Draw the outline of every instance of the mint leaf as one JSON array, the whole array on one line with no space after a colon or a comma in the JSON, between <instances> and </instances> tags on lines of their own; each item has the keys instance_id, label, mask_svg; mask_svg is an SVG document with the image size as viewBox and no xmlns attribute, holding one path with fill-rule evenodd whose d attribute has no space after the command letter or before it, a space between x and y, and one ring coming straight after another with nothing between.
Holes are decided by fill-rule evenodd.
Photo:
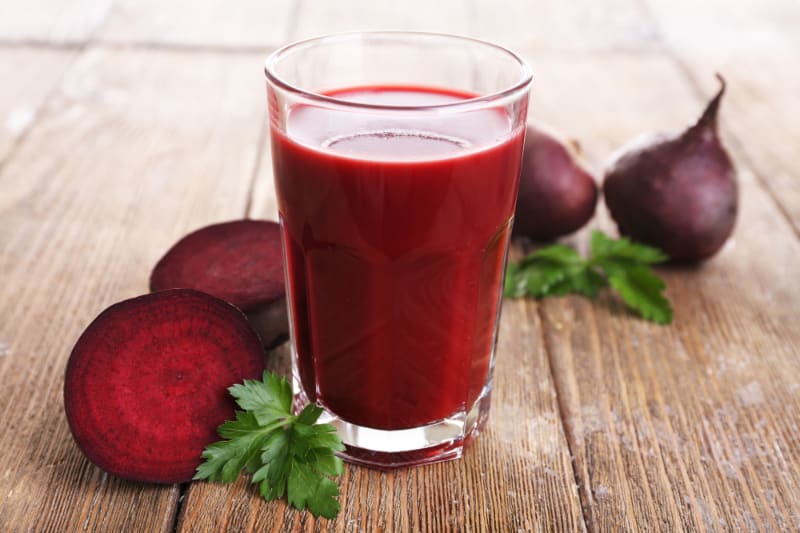
<instances>
[{"instance_id":1,"label":"mint leaf","mask_svg":"<svg viewBox=\"0 0 800 533\"><path fill-rule=\"evenodd\" d=\"M292 413L292 391L288 381L272 373L264 372L262 381L247 380L228 389L243 411L236 412L236 420L225 421L217 430L224 440L208 445L202 454L204 461L198 468L194 478L227 483L235 481L244 468L252 474L251 482L258 485L260 494L268 500L286 497L288 502L298 509L308 508L313 515L332 518L339 512L338 487L330 478L343 474L343 462L333 454L345 448L331 424L315 424L323 410L314 404L308 405L297 416Z\"/></svg>"},{"instance_id":2,"label":"mint leaf","mask_svg":"<svg viewBox=\"0 0 800 533\"><path fill-rule=\"evenodd\" d=\"M672 308L663 293L665 286L663 282L647 265L667 260L666 256L657 249L633 242L626 238L612 239L600 231L593 231L591 237L591 257L587 261L571 247L561 244L552 245L536 250L517 263L508 264L504 293L508 297L532 296L537 299L552 296L562 296L573 293L593 298L604 288L609 286L617 292L629 308L644 318L660 324L669 324L672 319Z\"/></svg>"}]
</instances>

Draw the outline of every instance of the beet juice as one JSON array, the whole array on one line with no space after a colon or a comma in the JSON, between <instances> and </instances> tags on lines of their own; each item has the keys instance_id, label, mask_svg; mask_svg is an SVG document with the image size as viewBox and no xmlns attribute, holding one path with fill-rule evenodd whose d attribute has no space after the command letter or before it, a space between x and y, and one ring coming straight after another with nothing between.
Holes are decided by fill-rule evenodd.
<instances>
[{"instance_id":1,"label":"beet juice","mask_svg":"<svg viewBox=\"0 0 800 533\"><path fill-rule=\"evenodd\" d=\"M297 370L305 396L349 424L387 430L418 427L469 411L481 394L490 369L506 251L517 192L523 132L500 107L463 112L457 119L442 121L430 113L385 117L301 104L288 111L284 131L272 126L272 147L276 187L283 230L292 331ZM376 86L344 89L326 93L340 100L385 106L418 106L446 104L472 98L473 94L425 87Z\"/></svg>"}]
</instances>

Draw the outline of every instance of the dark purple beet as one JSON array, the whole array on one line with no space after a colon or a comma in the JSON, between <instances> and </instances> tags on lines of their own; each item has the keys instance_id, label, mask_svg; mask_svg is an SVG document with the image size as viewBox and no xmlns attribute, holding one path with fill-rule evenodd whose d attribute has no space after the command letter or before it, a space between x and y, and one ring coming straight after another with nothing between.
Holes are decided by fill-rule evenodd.
<instances>
[{"instance_id":1,"label":"dark purple beet","mask_svg":"<svg viewBox=\"0 0 800 533\"><path fill-rule=\"evenodd\" d=\"M150 280L151 292L172 288L189 288L205 292L233 304L246 313L265 345L269 346L288 335L288 322L286 310L280 225L270 221L244 219L207 226L191 233L179 240L159 261L154 268Z\"/></svg>"},{"instance_id":2,"label":"dark purple beet","mask_svg":"<svg viewBox=\"0 0 800 533\"><path fill-rule=\"evenodd\" d=\"M177 483L191 480L206 445L217 440L216 427L234 416L235 405L226 388L242 380L259 378L264 368L264 353L259 339L241 311L228 303L204 293L186 289L176 289L153 293L117 303L104 311L87 327L72 350L67 366L64 384L64 401L67 421L78 446L93 463L116 476L132 480L161 483Z\"/></svg>"},{"instance_id":3,"label":"dark purple beet","mask_svg":"<svg viewBox=\"0 0 800 533\"><path fill-rule=\"evenodd\" d=\"M529 124L526 130L518 199L516 208L513 234L526 236L537 241L551 240L578 230L592 218L598 197L598 188L593 176L579 164L570 149L554 136L537 126Z\"/></svg>"},{"instance_id":4,"label":"dark purple beet","mask_svg":"<svg viewBox=\"0 0 800 533\"><path fill-rule=\"evenodd\" d=\"M735 168L718 135L717 115L725 87L724 78L717 76L722 86L695 125L680 133L658 134L638 139L621 148L606 170L603 188L606 204L621 234L661 249L675 262L695 262L708 258L718 251L732 232L737 214L738 192Z\"/></svg>"}]
</instances>

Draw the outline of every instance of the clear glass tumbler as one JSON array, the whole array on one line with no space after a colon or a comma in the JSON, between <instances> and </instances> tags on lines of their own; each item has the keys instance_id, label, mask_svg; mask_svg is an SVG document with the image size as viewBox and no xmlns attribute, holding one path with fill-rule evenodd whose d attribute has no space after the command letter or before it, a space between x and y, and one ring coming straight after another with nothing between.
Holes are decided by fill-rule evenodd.
<instances>
[{"instance_id":1,"label":"clear glass tumbler","mask_svg":"<svg viewBox=\"0 0 800 533\"><path fill-rule=\"evenodd\" d=\"M459 457L465 445L481 430L488 416L497 328L506 257L516 199L531 73L522 58L499 46L458 36L405 32L367 32L325 36L288 45L268 57L266 69L274 176L282 229L296 405L315 402L325 410L322 420L335 424L347 447L343 457L353 462L384 468L427 463Z\"/></svg>"}]
</instances>

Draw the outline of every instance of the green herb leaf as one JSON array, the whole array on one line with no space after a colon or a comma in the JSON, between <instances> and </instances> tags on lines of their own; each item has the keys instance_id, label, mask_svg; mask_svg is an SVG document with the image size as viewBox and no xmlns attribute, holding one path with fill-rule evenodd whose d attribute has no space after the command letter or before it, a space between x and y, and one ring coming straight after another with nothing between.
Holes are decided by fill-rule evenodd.
<instances>
[{"instance_id":1,"label":"green herb leaf","mask_svg":"<svg viewBox=\"0 0 800 533\"><path fill-rule=\"evenodd\" d=\"M601 287L605 286L605 280L597 276L578 253L568 246L558 244L537 250L526 257L517 265L511 264L507 273L505 288L505 296L519 297L527 294L536 298L566 294L573 292L594 296Z\"/></svg>"},{"instance_id":2,"label":"green herb leaf","mask_svg":"<svg viewBox=\"0 0 800 533\"><path fill-rule=\"evenodd\" d=\"M670 302L663 296L664 284L649 268L641 265L635 265L628 268L620 269L609 275L609 283L629 306L634 309L644 318L660 324L669 324L672 320L672 310Z\"/></svg>"},{"instance_id":3,"label":"green herb leaf","mask_svg":"<svg viewBox=\"0 0 800 533\"><path fill-rule=\"evenodd\" d=\"M591 257L587 260L581 257L574 249L562 244L556 244L536 250L516 264L510 264L506 273L504 292L506 296L514 298L528 295L538 299L550 296L561 296L573 293L593 298L604 288L610 285L630 308L644 318L660 324L669 324L672 319L672 308L663 293L665 288L663 281L647 266L668 259L661 251L651 247L632 242L626 238L612 239L600 231L594 231L591 236Z\"/></svg>"},{"instance_id":4,"label":"green herb leaf","mask_svg":"<svg viewBox=\"0 0 800 533\"><path fill-rule=\"evenodd\" d=\"M338 513L340 509L340 505L337 499L338 495L338 486L330 479L321 475L318 486L308 499L307 503L310 509L314 509L319 513L315 516L323 516L327 518L334 518Z\"/></svg>"},{"instance_id":5,"label":"green herb leaf","mask_svg":"<svg viewBox=\"0 0 800 533\"><path fill-rule=\"evenodd\" d=\"M600 231L594 230L591 235L591 244L590 244L592 260L596 261L602 258L614 258L620 260L628 260L632 262L646 264L653 264L663 262L669 258L659 250L649 246L632 242L628 238L622 237L616 240L612 239Z\"/></svg>"},{"instance_id":6,"label":"green herb leaf","mask_svg":"<svg viewBox=\"0 0 800 533\"><path fill-rule=\"evenodd\" d=\"M239 407L247 411L252 411L260 425L267 425L273 421L281 419L291 414L292 391L289 382L275 374L265 372L262 381L246 380L241 384L234 385L228 389L230 393L235 399Z\"/></svg>"},{"instance_id":7,"label":"green herb leaf","mask_svg":"<svg viewBox=\"0 0 800 533\"><path fill-rule=\"evenodd\" d=\"M569 265L581 266L584 262L583 258L571 247L561 244L556 244L541 248L533 252L521 261L521 266L526 266L531 263L538 263L548 262L552 264Z\"/></svg>"},{"instance_id":8,"label":"green herb leaf","mask_svg":"<svg viewBox=\"0 0 800 533\"><path fill-rule=\"evenodd\" d=\"M251 482L258 485L260 494L268 500L286 497L288 502L298 509L308 508L314 516L335 517L340 508L337 499L339 493L337 485L329 478L339 476L343 471L343 462L333 454L345 448L331 424L316 424L323 410L315 405L307 405L298 416L292 413L292 391L288 381L272 373L265 372L261 381L247 380L228 389L243 410L236 413L236 419L223 423L217 431L224 440L209 445L202 453L204 461L198 468L194 478L227 483L234 482L245 467L252 475Z\"/></svg>"}]
</instances>

